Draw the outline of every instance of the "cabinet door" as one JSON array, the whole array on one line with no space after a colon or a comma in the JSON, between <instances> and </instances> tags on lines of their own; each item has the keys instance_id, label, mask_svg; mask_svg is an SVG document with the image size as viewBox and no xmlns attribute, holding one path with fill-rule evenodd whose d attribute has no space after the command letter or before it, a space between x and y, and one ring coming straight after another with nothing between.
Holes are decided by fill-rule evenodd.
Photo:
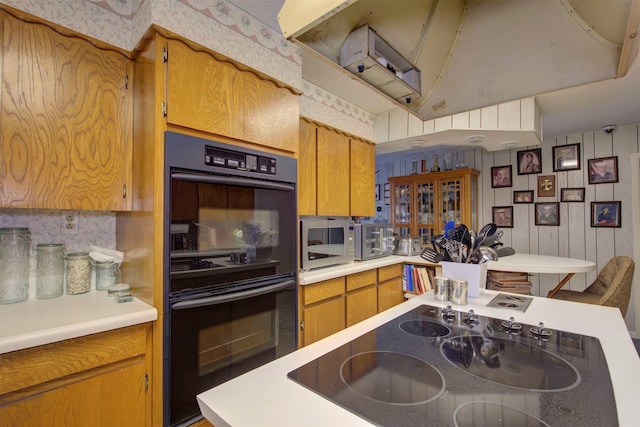
<instances>
[{"instance_id":1,"label":"cabinet door","mask_svg":"<svg viewBox=\"0 0 640 427\"><path fill-rule=\"evenodd\" d=\"M352 138L350 141L350 216L375 216L375 146L366 142Z\"/></svg>"},{"instance_id":2,"label":"cabinet door","mask_svg":"<svg viewBox=\"0 0 640 427\"><path fill-rule=\"evenodd\" d=\"M393 181L391 185L391 210L390 208L391 219L396 235L407 237L412 236L413 230L412 225L413 195L413 183L410 179L403 181Z\"/></svg>"},{"instance_id":3,"label":"cabinet door","mask_svg":"<svg viewBox=\"0 0 640 427\"><path fill-rule=\"evenodd\" d=\"M317 183L317 159L316 142L317 126L304 120L299 120L299 148L298 171L298 207L299 215L316 215L317 211L317 193L316 189Z\"/></svg>"},{"instance_id":4,"label":"cabinet door","mask_svg":"<svg viewBox=\"0 0 640 427\"><path fill-rule=\"evenodd\" d=\"M404 294L402 290L402 277L397 277L378 284L378 312L381 312L401 303L404 301Z\"/></svg>"},{"instance_id":5,"label":"cabinet door","mask_svg":"<svg viewBox=\"0 0 640 427\"><path fill-rule=\"evenodd\" d=\"M415 235L423 238L423 241L427 241L432 237L439 233L435 230L440 230L440 219L441 213L438 209L439 207L438 198L436 192L436 182L432 181L415 182L416 192L416 203L415 207L416 213L416 221L417 231Z\"/></svg>"},{"instance_id":6,"label":"cabinet door","mask_svg":"<svg viewBox=\"0 0 640 427\"><path fill-rule=\"evenodd\" d=\"M0 207L25 208L104 210L131 210L131 198L125 192L131 188L133 89L129 88L128 81L133 81L133 62L118 52L99 48L77 37L67 37L43 25L26 23L3 13L2 92L0 119Z\"/></svg>"},{"instance_id":7,"label":"cabinet door","mask_svg":"<svg viewBox=\"0 0 640 427\"><path fill-rule=\"evenodd\" d=\"M108 425L119 426L145 426L145 369L144 362L141 358L132 363L116 369L107 369L101 375L75 377L76 381L69 380L66 385L20 400L15 403L0 407L0 419L3 425L20 426L55 426L59 425L92 426Z\"/></svg>"},{"instance_id":8,"label":"cabinet door","mask_svg":"<svg viewBox=\"0 0 640 427\"><path fill-rule=\"evenodd\" d=\"M302 332L302 345L305 346L342 330L345 328L345 300L343 296L339 296L308 307L304 307L302 311L302 316L304 324L304 328Z\"/></svg>"},{"instance_id":9,"label":"cabinet door","mask_svg":"<svg viewBox=\"0 0 640 427\"><path fill-rule=\"evenodd\" d=\"M242 72L242 77L244 81L243 88L244 93L242 99L243 105L242 109L244 133L244 140L290 152L296 152L298 148L299 97L287 89L277 87L273 82L262 80L250 72Z\"/></svg>"},{"instance_id":10,"label":"cabinet door","mask_svg":"<svg viewBox=\"0 0 640 427\"><path fill-rule=\"evenodd\" d=\"M324 216L330 215L341 216L349 216L349 199L350 193L349 188L350 184L349 177L349 137L319 126L317 137L317 167L318 171L317 194L317 215Z\"/></svg>"},{"instance_id":11,"label":"cabinet door","mask_svg":"<svg viewBox=\"0 0 640 427\"><path fill-rule=\"evenodd\" d=\"M346 298L346 326L348 327L375 315L378 311L377 294L377 289L375 283L371 286L347 293Z\"/></svg>"},{"instance_id":12,"label":"cabinet door","mask_svg":"<svg viewBox=\"0 0 640 427\"><path fill-rule=\"evenodd\" d=\"M244 134L243 111L243 87L244 81L238 69L228 63L220 62L207 53L195 51L179 41L169 40L168 45L167 96L167 123L243 140Z\"/></svg>"}]
</instances>

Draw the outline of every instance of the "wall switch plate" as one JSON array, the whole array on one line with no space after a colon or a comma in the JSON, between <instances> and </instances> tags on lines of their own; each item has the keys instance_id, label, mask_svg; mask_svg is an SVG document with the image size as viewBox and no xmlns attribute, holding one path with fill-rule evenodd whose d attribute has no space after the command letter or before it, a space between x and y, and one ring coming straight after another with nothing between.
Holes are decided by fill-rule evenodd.
<instances>
[{"instance_id":1,"label":"wall switch plate","mask_svg":"<svg viewBox=\"0 0 640 427\"><path fill-rule=\"evenodd\" d=\"M78 235L78 216L77 212L73 211L66 211L61 214L61 221L62 219L61 228L61 234L72 235Z\"/></svg>"}]
</instances>

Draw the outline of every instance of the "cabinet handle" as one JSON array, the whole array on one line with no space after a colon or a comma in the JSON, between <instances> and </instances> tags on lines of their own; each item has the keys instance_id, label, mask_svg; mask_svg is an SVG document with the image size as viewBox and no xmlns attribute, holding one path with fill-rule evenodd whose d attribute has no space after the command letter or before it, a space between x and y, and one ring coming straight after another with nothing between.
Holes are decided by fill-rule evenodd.
<instances>
[{"instance_id":1,"label":"cabinet handle","mask_svg":"<svg viewBox=\"0 0 640 427\"><path fill-rule=\"evenodd\" d=\"M304 330L304 321L303 319L300 323L300 329L303 330Z\"/></svg>"},{"instance_id":2,"label":"cabinet handle","mask_svg":"<svg viewBox=\"0 0 640 427\"><path fill-rule=\"evenodd\" d=\"M123 184L122 193L122 198L125 199L126 199L127 194L126 185L127 184Z\"/></svg>"}]
</instances>

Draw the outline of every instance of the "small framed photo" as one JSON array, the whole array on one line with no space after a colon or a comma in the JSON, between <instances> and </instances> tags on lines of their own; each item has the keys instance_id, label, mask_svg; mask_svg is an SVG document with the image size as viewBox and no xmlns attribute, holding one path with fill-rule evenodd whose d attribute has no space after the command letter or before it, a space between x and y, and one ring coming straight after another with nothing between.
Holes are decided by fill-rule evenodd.
<instances>
[{"instance_id":1,"label":"small framed photo","mask_svg":"<svg viewBox=\"0 0 640 427\"><path fill-rule=\"evenodd\" d=\"M561 188L561 202L584 202L585 198L585 188L584 187L580 188Z\"/></svg>"},{"instance_id":2,"label":"small framed photo","mask_svg":"<svg viewBox=\"0 0 640 427\"><path fill-rule=\"evenodd\" d=\"M497 206L492 208L492 215L493 221L498 227L513 228L513 206Z\"/></svg>"},{"instance_id":3,"label":"small framed photo","mask_svg":"<svg viewBox=\"0 0 640 427\"><path fill-rule=\"evenodd\" d=\"M544 176L538 176L538 197L555 197L555 175L548 175Z\"/></svg>"},{"instance_id":4,"label":"small framed photo","mask_svg":"<svg viewBox=\"0 0 640 427\"><path fill-rule=\"evenodd\" d=\"M535 218L535 225L556 226L560 226L559 217L559 202L551 202L547 203L535 203L535 209L536 213Z\"/></svg>"},{"instance_id":5,"label":"small framed photo","mask_svg":"<svg viewBox=\"0 0 640 427\"><path fill-rule=\"evenodd\" d=\"M561 171L578 170L581 168L580 161L580 144L570 144L566 145L553 147L553 165L554 163L553 172Z\"/></svg>"},{"instance_id":6,"label":"small framed photo","mask_svg":"<svg viewBox=\"0 0 640 427\"><path fill-rule=\"evenodd\" d=\"M492 188L512 187L512 165L506 165L504 166L497 166L491 168L492 182Z\"/></svg>"},{"instance_id":7,"label":"small framed photo","mask_svg":"<svg viewBox=\"0 0 640 427\"><path fill-rule=\"evenodd\" d=\"M523 203L533 203L534 195L534 190L522 190L520 191L514 191L513 194L513 202L514 204Z\"/></svg>"},{"instance_id":8,"label":"small framed photo","mask_svg":"<svg viewBox=\"0 0 640 427\"><path fill-rule=\"evenodd\" d=\"M621 201L608 201L606 202L591 202L591 227L621 227Z\"/></svg>"},{"instance_id":9,"label":"small framed photo","mask_svg":"<svg viewBox=\"0 0 640 427\"><path fill-rule=\"evenodd\" d=\"M617 155L612 157L596 158L588 160L589 172L589 184L612 183L618 182L618 170Z\"/></svg>"},{"instance_id":10,"label":"small framed photo","mask_svg":"<svg viewBox=\"0 0 640 427\"><path fill-rule=\"evenodd\" d=\"M517 152L518 174L522 175L539 173L542 171L541 160L541 149L535 149L520 151Z\"/></svg>"}]
</instances>

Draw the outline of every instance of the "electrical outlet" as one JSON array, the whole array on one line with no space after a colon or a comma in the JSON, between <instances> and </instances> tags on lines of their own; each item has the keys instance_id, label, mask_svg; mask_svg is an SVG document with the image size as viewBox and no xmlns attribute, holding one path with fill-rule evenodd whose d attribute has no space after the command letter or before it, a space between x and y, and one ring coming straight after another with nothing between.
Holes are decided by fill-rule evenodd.
<instances>
[{"instance_id":1,"label":"electrical outlet","mask_svg":"<svg viewBox=\"0 0 640 427\"><path fill-rule=\"evenodd\" d=\"M74 235L78 235L78 217L77 212L73 211L68 211L63 213L62 212L61 220L62 218L61 229L61 234Z\"/></svg>"}]
</instances>

